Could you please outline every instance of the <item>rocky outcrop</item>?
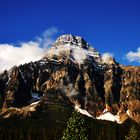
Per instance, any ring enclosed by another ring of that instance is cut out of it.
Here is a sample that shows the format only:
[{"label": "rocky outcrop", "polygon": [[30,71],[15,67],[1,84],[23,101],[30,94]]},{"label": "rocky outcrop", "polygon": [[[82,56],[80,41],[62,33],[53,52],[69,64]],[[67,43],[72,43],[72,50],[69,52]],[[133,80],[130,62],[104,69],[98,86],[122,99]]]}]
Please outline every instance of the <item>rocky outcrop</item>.
[{"label": "rocky outcrop", "polygon": [[120,99],[120,94],[122,78],[122,71],[123,71],[117,63],[113,63],[115,64],[107,65],[107,66],[104,73],[104,81],[105,97],[105,101],[107,110],[114,111],[112,112],[117,113],[119,107]]},{"label": "rocky outcrop", "polygon": [[38,116],[40,112],[41,114],[43,110],[43,102],[39,101],[38,102],[32,103],[32,104],[25,107],[19,108],[11,107],[7,109],[6,109],[0,113],[0,119],[5,119],[9,118],[16,119],[16,118],[20,119],[24,119],[30,117],[34,117],[35,115]]},{"label": "rocky outcrop", "polygon": [[5,71],[1,74],[0,75],[0,93],[1,97],[0,100],[1,98],[0,103],[0,104],[1,109],[3,105],[2,105],[4,102],[5,95],[4,94],[6,85],[8,81],[8,73],[9,72]]},{"label": "rocky outcrop", "polygon": [[27,82],[23,76],[23,74],[21,70],[17,67],[14,67],[11,72],[10,75],[9,79],[5,86],[4,97],[3,107],[6,108],[7,106],[9,107],[13,106],[20,107],[27,105],[28,102],[31,98],[31,91],[30,87],[29,87]]}]

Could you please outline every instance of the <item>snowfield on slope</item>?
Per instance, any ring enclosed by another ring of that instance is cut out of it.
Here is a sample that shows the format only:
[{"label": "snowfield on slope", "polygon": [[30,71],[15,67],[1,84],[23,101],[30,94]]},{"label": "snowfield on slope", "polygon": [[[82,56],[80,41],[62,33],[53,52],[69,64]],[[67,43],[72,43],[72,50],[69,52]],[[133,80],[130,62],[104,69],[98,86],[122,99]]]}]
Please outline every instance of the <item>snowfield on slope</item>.
[{"label": "snowfield on slope", "polygon": [[93,118],[94,119],[103,120],[115,122],[119,123],[119,124],[123,122],[120,122],[119,117],[118,115],[113,115],[112,113],[108,112],[105,113],[100,116],[95,118],[85,110],[83,109],[82,109],[76,105],[75,106],[75,110],[80,113],[89,117]]},{"label": "snowfield on slope", "polygon": [[89,117],[94,118],[91,114],[89,114],[86,110],[82,109],[76,105],[75,106],[75,110],[80,113]]},{"label": "snowfield on slope", "polygon": [[96,117],[96,119],[101,120],[105,120],[119,123],[120,124],[121,123],[119,119],[119,117],[120,116],[116,115],[111,114],[113,113],[107,112],[98,117]]}]

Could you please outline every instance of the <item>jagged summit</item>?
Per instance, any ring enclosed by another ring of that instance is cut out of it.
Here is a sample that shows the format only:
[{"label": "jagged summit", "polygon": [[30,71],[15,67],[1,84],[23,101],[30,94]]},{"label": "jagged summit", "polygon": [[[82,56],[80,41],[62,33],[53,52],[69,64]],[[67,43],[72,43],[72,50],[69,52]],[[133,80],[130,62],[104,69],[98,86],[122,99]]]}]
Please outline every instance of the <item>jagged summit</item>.
[{"label": "jagged summit", "polygon": [[83,39],[83,38],[79,36],[75,36],[71,34],[66,34],[61,36],[56,40],[56,41],[54,45],[56,47],[68,44],[73,45],[75,45],[83,48],[84,49],[89,49],[91,47],[88,43],[88,42]]},{"label": "jagged summit", "polygon": [[100,54],[96,49],[89,45],[89,43],[83,39],[83,38],[79,36],[75,36],[70,34],[66,34],[59,37],[53,45],[48,51],[46,55],[46,57],[51,58],[55,56],[56,57],[62,58],[62,56],[65,60],[68,59],[72,60],[76,63],[80,64],[84,63],[85,60],[92,60],[94,62],[99,63],[101,62],[101,58]]}]

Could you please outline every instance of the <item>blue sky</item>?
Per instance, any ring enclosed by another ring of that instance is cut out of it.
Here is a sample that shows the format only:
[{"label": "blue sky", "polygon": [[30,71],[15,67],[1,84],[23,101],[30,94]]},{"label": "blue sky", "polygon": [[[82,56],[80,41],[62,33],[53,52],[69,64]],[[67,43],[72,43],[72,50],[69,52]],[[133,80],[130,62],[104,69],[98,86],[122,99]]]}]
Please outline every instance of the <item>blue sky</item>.
[{"label": "blue sky", "polygon": [[[139,66],[140,62],[140,49],[138,49],[140,46],[140,0],[72,0],[68,1],[64,0],[0,0],[0,44],[16,44],[19,42],[26,42],[34,39],[39,36],[44,32],[51,27],[55,27],[57,30],[57,34],[52,38],[55,38],[62,34],[70,33],[76,35],[80,35],[92,45],[101,53],[109,52],[114,54],[115,59],[122,64],[129,65],[135,65]],[[129,53],[130,58],[126,59],[126,55]]]}]

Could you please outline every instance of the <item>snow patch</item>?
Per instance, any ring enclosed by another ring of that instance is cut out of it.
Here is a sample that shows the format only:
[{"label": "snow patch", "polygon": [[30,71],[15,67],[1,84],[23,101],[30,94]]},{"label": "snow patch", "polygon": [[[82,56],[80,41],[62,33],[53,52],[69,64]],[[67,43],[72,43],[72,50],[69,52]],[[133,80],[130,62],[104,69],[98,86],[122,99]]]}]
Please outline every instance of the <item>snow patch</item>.
[{"label": "snow patch", "polygon": [[40,101],[41,99],[41,97],[39,97],[38,93],[32,93],[31,96],[32,94],[32,99],[27,103],[31,104],[37,101]]},{"label": "snow patch", "polygon": [[102,115],[98,117],[96,117],[96,119],[101,120],[105,120],[115,122],[120,123],[119,118],[119,117],[120,116],[116,115],[111,114],[113,113],[107,112]]},{"label": "snow patch", "polygon": [[95,118],[90,114],[86,111],[87,110],[82,109],[76,105],[75,106],[75,110],[82,114],[92,118]]},{"label": "snow patch", "polygon": [[38,100],[41,99],[38,94],[39,93],[32,93],[32,97],[38,99]]},{"label": "snow patch", "polygon": [[36,101],[38,102],[31,103],[31,105],[36,105],[41,101]]}]

